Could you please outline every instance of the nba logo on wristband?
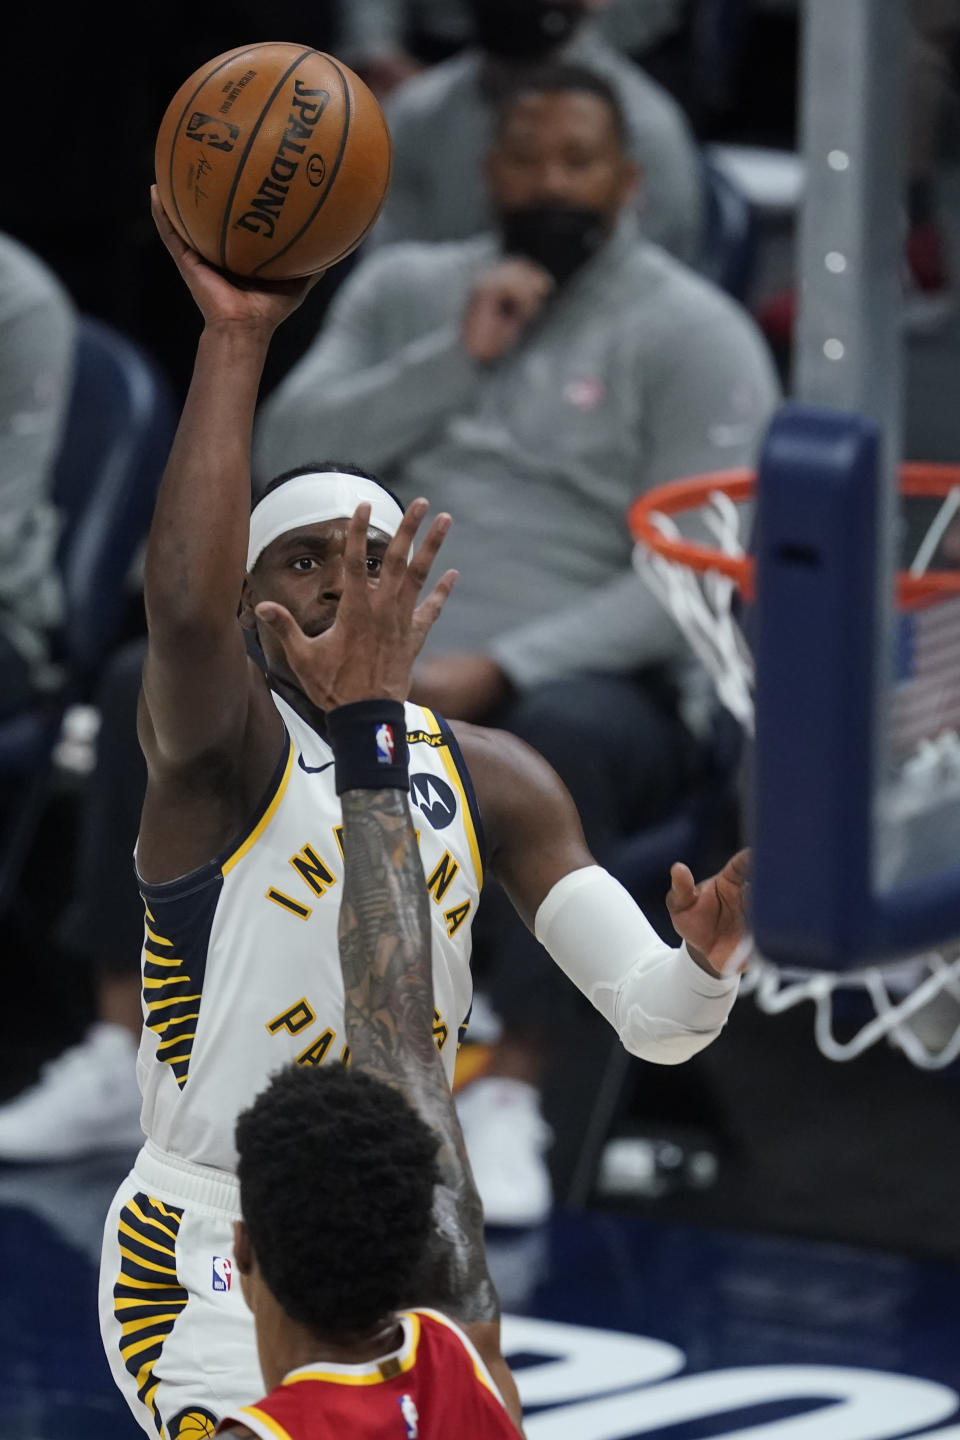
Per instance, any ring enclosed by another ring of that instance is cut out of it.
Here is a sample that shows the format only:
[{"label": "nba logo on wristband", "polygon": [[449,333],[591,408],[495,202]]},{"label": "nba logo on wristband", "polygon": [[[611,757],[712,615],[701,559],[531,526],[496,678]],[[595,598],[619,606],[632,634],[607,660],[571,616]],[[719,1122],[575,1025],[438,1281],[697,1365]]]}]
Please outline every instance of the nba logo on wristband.
[{"label": "nba logo on wristband", "polygon": [[393,763],[395,748],[395,742],[393,728],[384,722],[377,727],[376,735],[377,763],[387,765]]}]

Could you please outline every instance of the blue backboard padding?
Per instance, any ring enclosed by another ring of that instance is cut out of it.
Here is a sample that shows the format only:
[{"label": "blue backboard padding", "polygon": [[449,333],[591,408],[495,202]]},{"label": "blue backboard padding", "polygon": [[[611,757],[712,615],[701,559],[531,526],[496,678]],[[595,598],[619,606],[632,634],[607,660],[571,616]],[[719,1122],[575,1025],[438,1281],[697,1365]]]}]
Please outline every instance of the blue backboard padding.
[{"label": "blue backboard padding", "polygon": [[960,865],[922,881],[878,895],[873,882],[876,705],[875,688],[881,613],[878,592],[881,438],[877,426],[864,417],[798,406],[785,406],[771,425],[759,472],[755,533],[756,591],[753,637],[756,666],[756,743],[753,766],[751,836],[754,853],[752,920],[759,951],[777,962],[838,970],[922,948],[960,933]]}]

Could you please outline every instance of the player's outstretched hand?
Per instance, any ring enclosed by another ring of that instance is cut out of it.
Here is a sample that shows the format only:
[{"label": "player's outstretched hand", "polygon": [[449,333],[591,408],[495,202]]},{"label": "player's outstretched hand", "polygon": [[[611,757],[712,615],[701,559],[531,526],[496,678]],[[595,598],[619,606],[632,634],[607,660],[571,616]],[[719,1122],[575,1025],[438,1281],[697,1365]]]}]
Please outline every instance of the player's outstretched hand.
[{"label": "player's outstretched hand", "polygon": [[717,975],[728,975],[742,971],[751,955],[747,909],[750,868],[750,851],[744,848],[728,860],[720,872],[698,885],[687,865],[677,862],[671,868],[671,888],[665,898],[675,930],[686,943],[694,959],[706,970]]},{"label": "player's outstretched hand", "polygon": [[319,272],[304,279],[281,281],[247,281],[229,277],[205,261],[198,253],[185,243],[168,218],[155,185],[151,189],[151,212],[159,234],[208,324],[222,322],[260,327],[271,332],[297,308],[324,272]]},{"label": "player's outstretched hand", "polygon": [[349,524],[344,552],[344,584],[333,626],[318,636],[308,637],[285,607],[275,602],[261,602],[256,608],[257,616],[276,630],[291,668],[309,699],[323,710],[366,699],[406,700],[411,688],[413,664],[428,633],[441,612],[457,578],[457,571],[447,570],[424,600],[418,599],[452,521],[448,514],[438,514],[413,556],[409,558],[416,535],[429,507],[425,499],[412,501],[384,555],[379,579],[371,581],[367,569],[367,532],[370,514],[369,503],[358,506]]}]

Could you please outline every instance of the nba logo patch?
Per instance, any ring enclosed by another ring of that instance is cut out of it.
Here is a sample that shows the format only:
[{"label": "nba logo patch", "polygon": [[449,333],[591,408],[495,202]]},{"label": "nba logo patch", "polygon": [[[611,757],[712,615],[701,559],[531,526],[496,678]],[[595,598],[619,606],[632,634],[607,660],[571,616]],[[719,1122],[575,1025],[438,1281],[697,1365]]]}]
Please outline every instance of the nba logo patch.
[{"label": "nba logo patch", "polygon": [[232,1260],[228,1257],[216,1257],[212,1258],[212,1288],[214,1292],[230,1292],[232,1280]]},{"label": "nba logo patch", "polygon": [[392,727],[383,722],[376,731],[376,739],[377,761],[381,764],[391,764],[393,760],[395,747],[395,741]]},{"label": "nba logo patch", "polygon": [[406,1426],[406,1434],[407,1440],[418,1440],[419,1432],[419,1416],[417,1408],[410,1394],[404,1394],[399,1401],[401,1413]]}]

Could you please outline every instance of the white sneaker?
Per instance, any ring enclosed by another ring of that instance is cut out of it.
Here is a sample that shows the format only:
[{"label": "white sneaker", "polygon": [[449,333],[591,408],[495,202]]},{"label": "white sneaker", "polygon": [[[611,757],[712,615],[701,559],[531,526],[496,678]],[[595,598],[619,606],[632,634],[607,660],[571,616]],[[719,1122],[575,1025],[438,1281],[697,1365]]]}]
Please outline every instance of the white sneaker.
[{"label": "white sneaker", "polygon": [[456,1104],[470,1162],[483,1206],[487,1225],[521,1227],[540,1225],[549,1215],[552,1205],[552,1184],[544,1156],[553,1136],[540,1111],[538,1090],[522,1081],[499,1077],[481,1077],[456,1094]]},{"label": "white sneaker", "polygon": [[117,1150],[135,1150],[144,1142],[139,1120],[141,1103],[136,1076],[137,1045],[132,1035],[122,1026],[98,1022],[89,1029],[83,1041],[44,1066],[39,1081],[15,1099],[0,1107],[0,1162],[31,1163],[58,1161]]}]

